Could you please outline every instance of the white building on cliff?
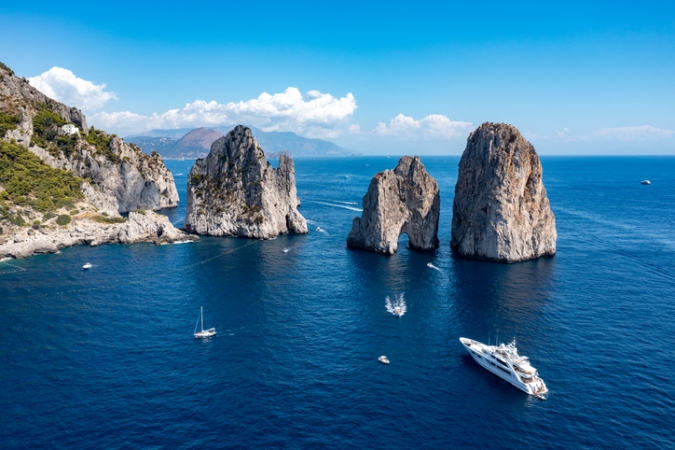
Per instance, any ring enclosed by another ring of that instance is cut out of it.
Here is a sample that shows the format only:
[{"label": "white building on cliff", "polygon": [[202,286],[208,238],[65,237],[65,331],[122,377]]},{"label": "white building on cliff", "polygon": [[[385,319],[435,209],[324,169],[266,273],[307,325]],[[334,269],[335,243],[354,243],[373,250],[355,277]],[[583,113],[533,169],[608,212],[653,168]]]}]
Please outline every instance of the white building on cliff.
[{"label": "white building on cliff", "polygon": [[79,134],[79,130],[75,125],[71,124],[67,124],[62,126],[62,129],[65,134],[71,135],[75,134]]}]

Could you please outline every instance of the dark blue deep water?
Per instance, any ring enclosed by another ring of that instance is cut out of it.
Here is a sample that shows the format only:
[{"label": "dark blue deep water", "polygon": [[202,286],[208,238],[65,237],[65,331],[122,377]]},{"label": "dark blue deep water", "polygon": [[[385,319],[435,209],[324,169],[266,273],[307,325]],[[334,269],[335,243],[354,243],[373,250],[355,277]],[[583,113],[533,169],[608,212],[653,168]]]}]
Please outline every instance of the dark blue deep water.
[{"label": "dark blue deep water", "polygon": [[[448,248],[458,157],[422,157],[423,162],[442,187],[441,248],[431,255],[407,250],[402,236],[398,254],[391,257],[346,249],[345,238],[373,173],[396,165],[396,158],[365,157],[346,159],[297,159],[297,186],[311,230],[307,236],[284,236],[272,241],[204,237],[200,243],[157,247],[149,244],[66,248],[60,253],[0,264],[0,448],[387,448],[674,448],[675,430],[675,158],[543,158],[545,183],[558,225],[558,252],[556,257],[510,265],[456,259]],[[494,339],[508,342],[515,336],[521,353],[530,357],[551,390],[547,401],[530,397],[476,365],[466,354],[457,338]],[[218,337],[204,342],[192,337],[200,306],[204,306],[206,325],[218,328]],[[385,298],[404,297],[408,310],[400,320],[386,311]],[[191,162],[170,161],[182,194]],[[184,206],[166,213],[176,225],[182,225]],[[387,367],[376,361],[383,353],[392,361]],[[86,261],[96,266],[85,273],[81,268]],[[651,179],[652,186],[641,186],[641,179]]]}]

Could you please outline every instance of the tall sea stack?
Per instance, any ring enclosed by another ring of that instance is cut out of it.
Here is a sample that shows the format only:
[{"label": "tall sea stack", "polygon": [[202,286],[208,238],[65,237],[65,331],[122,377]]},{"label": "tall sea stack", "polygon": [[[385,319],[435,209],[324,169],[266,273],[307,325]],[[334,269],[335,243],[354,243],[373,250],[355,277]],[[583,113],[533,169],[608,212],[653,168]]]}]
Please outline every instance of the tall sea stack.
[{"label": "tall sea stack", "polygon": [[300,204],[296,189],[293,159],[285,155],[280,155],[278,168],[274,169],[267,160],[263,151],[249,128],[240,125],[212,144],[209,155],[196,161],[189,175],[186,224],[185,229],[196,234],[219,236],[235,236],[264,239],[270,239],[285,233],[304,234],[308,232],[306,221],[297,209]]},{"label": "tall sea stack", "polygon": [[514,126],[501,123],[488,123],[483,124],[468,136],[466,148],[460,161],[453,208],[451,247],[462,257],[512,263],[555,254],[557,234],[554,215],[551,210],[542,179],[542,166],[534,148]]},{"label": "tall sea stack", "polygon": [[372,178],[367,192],[363,199],[363,212],[361,218],[354,218],[351,230],[347,239],[347,246],[391,255],[396,252],[400,235],[406,233],[409,238],[409,247],[418,250],[432,250],[438,247],[439,241],[437,236],[440,207],[440,196],[437,181],[427,173],[419,157],[403,156],[393,171],[386,170],[377,174]]}]

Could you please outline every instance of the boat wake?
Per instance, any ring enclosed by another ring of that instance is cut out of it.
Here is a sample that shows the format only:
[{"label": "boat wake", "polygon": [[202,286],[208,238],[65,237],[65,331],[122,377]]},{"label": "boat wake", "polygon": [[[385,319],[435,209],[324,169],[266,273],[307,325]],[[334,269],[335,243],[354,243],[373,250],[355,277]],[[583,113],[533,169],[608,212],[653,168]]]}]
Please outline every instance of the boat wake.
[{"label": "boat wake", "polygon": [[434,265],[430,262],[428,264],[427,262],[427,267],[434,269],[440,272],[441,272],[441,269]]},{"label": "boat wake", "polygon": [[336,203],[347,205],[358,205],[358,203],[357,202],[353,202],[337,201],[333,201]]},{"label": "boat wake", "polygon": [[363,209],[351,206],[349,206],[333,203],[317,201],[312,201],[312,203],[315,203],[323,205],[328,206],[345,209],[358,212],[362,212],[364,210]]},{"label": "boat wake", "polygon": [[393,300],[388,296],[386,297],[385,304],[387,311],[395,316],[400,317],[404,315],[407,310],[406,305],[404,298],[404,292],[399,294],[395,294]]}]

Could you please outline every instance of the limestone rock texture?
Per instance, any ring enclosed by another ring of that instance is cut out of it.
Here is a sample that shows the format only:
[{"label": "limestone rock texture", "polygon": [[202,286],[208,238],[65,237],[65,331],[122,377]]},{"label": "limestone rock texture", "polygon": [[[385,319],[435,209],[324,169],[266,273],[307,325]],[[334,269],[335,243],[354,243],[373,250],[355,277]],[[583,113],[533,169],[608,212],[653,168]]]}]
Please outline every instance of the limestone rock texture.
[{"label": "limestone rock texture", "polygon": [[236,236],[263,239],[270,239],[282,234],[306,234],[308,230],[306,220],[298,211],[300,201],[297,194],[293,159],[285,155],[280,155],[278,168],[274,169],[248,127],[240,125],[213,143],[207,156],[196,161],[189,175],[185,229],[190,232],[202,235],[225,236]]},{"label": "limestone rock texture", "polygon": [[93,220],[98,216],[91,213],[84,213],[74,217],[72,222],[66,226],[60,226],[52,225],[35,229],[31,228],[25,229],[8,239],[0,239],[0,257],[23,258],[40,253],[55,253],[61,248],[77,245],[128,244],[144,242],[151,242],[159,245],[164,244],[190,242],[199,240],[198,236],[191,235],[175,228],[166,216],[149,211],[130,212],[127,220],[114,223],[103,223]]},{"label": "limestone rock texture", "polygon": [[393,171],[386,170],[377,174],[372,178],[367,192],[362,199],[363,209],[362,217],[353,218],[352,228],[347,238],[347,246],[391,255],[397,251],[400,234],[406,233],[409,239],[409,248],[426,251],[439,247],[438,227],[440,208],[440,193],[436,180],[429,175],[418,157],[403,156]]},{"label": "limestone rock texture", "polygon": [[557,234],[554,214],[551,210],[542,179],[542,165],[534,148],[520,133],[516,128],[508,124],[487,122],[481,125],[467,138],[467,145],[460,160],[453,207],[451,247],[462,257],[510,263],[555,255]]},{"label": "limestone rock texture", "polygon": [[[27,148],[52,167],[68,170],[80,177],[87,179],[92,189],[82,187],[85,195],[96,192],[89,200],[103,212],[116,214],[142,209],[157,210],[178,205],[179,198],[173,177],[159,154],[147,155],[133,144],[129,144],[119,137],[95,129],[95,135],[87,128],[86,117],[78,108],[70,107],[50,98],[28,83],[25,78],[19,78],[0,66],[0,112],[20,118],[14,129],[7,130],[0,139],[11,140]],[[34,117],[44,111],[55,114],[65,123],[73,123],[79,130],[79,134],[69,138],[63,136],[56,124],[51,124],[40,132],[36,132]]]}]

